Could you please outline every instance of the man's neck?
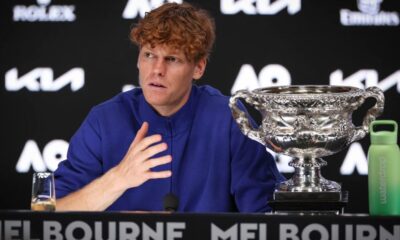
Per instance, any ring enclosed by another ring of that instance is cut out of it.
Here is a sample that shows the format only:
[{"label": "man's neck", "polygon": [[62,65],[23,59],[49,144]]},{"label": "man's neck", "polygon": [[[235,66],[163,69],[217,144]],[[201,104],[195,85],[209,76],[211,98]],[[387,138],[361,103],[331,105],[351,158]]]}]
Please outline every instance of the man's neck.
[{"label": "man's neck", "polygon": [[186,96],[184,100],[174,105],[170,106],[155,105],[151,105],[152,108],[161,116],[165,117],[169,117],[173,115],[181,109],[188,101],[190,97],[191,90],[187,96]]},{"label": "man's neck", "polygon": [[169,117],[176,113],[177,112],[181,109],[183,105],[181,106],[177,106],[173,108],[162,106],[151,106],[159,115],[165,117]]}]

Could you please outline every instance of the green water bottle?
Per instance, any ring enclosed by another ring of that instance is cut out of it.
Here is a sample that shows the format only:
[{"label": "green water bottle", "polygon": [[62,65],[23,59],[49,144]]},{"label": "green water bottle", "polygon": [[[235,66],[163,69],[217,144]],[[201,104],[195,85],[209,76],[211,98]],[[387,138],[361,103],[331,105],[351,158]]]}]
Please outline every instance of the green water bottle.
[{"label": "green water bottle", "polygon": [[[400,216],[400,150],[397,144],[397,138],[398,126],[396,122],[391,120],[375,120],[370,125],[370,130],[371,144],[368,151],[368,181],[369,203],[369,211],[370,215],[396,215]],[[385,126],[385,129],[389,128],[393,128],[393,131],[389,130],[376,131],[376,126]]]}]

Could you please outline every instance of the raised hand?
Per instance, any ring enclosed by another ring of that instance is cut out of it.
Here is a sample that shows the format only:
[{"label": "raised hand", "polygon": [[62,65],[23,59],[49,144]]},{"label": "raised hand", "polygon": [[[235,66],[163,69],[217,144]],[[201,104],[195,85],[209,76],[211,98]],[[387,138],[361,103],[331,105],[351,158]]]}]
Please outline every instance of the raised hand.
[{"label": "raised hand", "polygon": [[149,126],[147,122],[144,122],[135,137],[122,161],[120,163],[115,169],[123,188],[127,189],[140,186],[145,182],[150,179],[167,178],[171,176],[172,172],[168,170],[156,172],[151,170],[153,168],[171,162],[172,158],[169,154],[158,158],[151,158],[155,155],[166,150],[167,148],[167,144],[159,141],[163,140],[161,136],[157,134],[146,137]]}]

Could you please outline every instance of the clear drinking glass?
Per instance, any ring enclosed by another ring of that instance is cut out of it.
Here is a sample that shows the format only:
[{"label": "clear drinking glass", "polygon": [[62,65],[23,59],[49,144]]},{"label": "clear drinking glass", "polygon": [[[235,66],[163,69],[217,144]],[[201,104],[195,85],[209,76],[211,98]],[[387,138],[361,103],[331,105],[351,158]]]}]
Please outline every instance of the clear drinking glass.
[{"label": "clear drinking glass", "polygon": [[36,211],[55,211],[56,205],[54,177],[53,173],[49,172],[38,172],[33,174],[32,189],[31,210]]}]

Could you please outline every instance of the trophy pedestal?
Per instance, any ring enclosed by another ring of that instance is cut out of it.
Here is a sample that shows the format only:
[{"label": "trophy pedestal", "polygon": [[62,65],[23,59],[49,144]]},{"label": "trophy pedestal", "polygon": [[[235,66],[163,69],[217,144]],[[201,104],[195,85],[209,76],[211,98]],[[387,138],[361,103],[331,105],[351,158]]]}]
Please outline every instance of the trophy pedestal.
[{"label": "trophy pedestal", "polygon": [[317,214],[338,215],[344,213],[344,208],[348,202],[348,191],[338,192],[290,192],[276,191],[273,196],[273,200],[268,203],[273,208],[272,213],[283,213],[306,214]]}]

